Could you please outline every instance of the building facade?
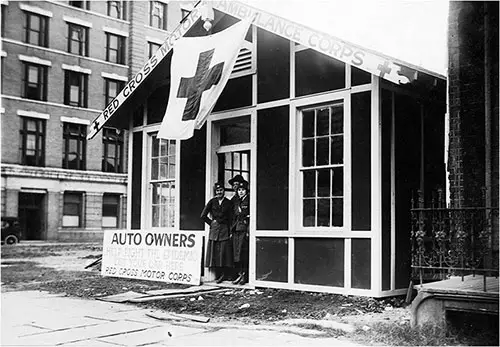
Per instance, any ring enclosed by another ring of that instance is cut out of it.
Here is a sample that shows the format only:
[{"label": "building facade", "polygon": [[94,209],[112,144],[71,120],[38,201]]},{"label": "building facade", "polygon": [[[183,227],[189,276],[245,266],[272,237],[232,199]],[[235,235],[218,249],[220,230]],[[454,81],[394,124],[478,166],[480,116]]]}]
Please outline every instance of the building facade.
[{"label": "building facade", "polygon": [[129,135],[127,130],[107,127],[92,141],[85,140],[92,120],[100,113],[163,42],[187,12],[179,3],[163,1],[1,1],[1,71],[1,216],[19,217],[25,239],[81,241],[101,240],[104,228],[125,228],[127,224],[127,204],[130,196],[127,186],[127,173],[131,164],[128,160]]}]

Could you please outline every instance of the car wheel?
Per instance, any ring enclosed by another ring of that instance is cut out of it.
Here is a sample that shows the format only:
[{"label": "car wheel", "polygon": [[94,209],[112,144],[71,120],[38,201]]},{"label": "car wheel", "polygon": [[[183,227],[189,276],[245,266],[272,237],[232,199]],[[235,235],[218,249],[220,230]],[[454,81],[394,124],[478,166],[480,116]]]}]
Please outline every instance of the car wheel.
[{"label": "car wheel", "polygon": [[14,235],[10,235],[6,237],[4,242],[9,245],[15,244],[18,243],[18,238]]}]

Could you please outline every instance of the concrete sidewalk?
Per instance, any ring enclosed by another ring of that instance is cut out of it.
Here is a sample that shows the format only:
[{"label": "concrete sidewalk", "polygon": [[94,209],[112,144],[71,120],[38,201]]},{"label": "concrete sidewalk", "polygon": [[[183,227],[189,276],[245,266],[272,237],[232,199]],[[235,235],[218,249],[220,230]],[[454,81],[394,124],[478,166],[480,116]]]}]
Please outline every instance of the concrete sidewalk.
[{"label": "concrete sidewalk", "polygon": [[132,305],[74,298],[35,291],[22,291],[1,293],[1,346],[89,346],[94,347],[105,346],[109,347],[116,346],[359,346],[344,339],[327,337],[322,331],[273,325],[243,325],[212,322],[206,323],[162,321],[145,315],[152,311]]}]

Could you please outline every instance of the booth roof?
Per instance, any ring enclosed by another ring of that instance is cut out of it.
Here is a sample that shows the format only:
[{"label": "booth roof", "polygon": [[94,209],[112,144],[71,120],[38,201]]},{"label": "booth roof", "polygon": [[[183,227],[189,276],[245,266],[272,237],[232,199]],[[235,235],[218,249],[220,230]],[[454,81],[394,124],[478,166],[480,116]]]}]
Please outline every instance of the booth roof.
[{"label": "booth roof", "polygon": [[355,0],[348,1],[340,0],[241,0],[249,5],[328,34],[351,43],[407,63],[405,65],[417,67],[443,76],[447,74],[447,23],[449,2],[445,0]]}]

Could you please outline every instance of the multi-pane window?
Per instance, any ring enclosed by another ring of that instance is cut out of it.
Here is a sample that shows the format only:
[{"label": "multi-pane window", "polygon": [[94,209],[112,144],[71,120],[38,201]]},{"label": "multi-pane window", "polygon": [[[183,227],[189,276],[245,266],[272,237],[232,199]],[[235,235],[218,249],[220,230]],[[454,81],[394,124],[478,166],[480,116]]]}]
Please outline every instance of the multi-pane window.
[{"label": "multi-pane window", "polygon": [[21,138],[20,140],[21,148],[20,146],[21,162],[23,165],[38,166],[44,166],[45,152],[45,126],[46,121],[42,119],[25,117],[21,117],[22,123],[20,133]]},{"label": "multi-pane window", "polygon": [[176,151],[176,144],[175,140],[158,139],[155,135],[152,139],[151,158],[151,175],[150,179],[152,199],[152,227],[174,227],[175,219],[175,201],[176,197],[175,192]]},{"label": "multi-pane window", "polygon": [[22,96],[29,99],[45,101],[47,100],[47,72],[48,68],[46,66],[30,63],[23,63],[23,71]]},{"label": "multi-pane window", "polygon": [[344,145],[344,115],[343,103],[302,110],[302,132],[301,136],[302,152],[302,165],[301,169],[302,179],[302,226],[307,227],[336,227],[343,226],[343,210],[344,192],[343,187],[344,177],[344,157],[343,153]]},{"label": "multi-pane window", "polygon": [[102,217],[102,228],[118,228],[119,218],[120,196],[117,194],[103,194]]},{"label": "multi-pane window", "polygon": [[160,47],[162,45],[152,42],[148,42],[148,57],[151,58],[157,51]]},{"label": "multi-pane window", "polygon": [[86,142],[87,126],[82,124],[64,122],[63,125],[63,149],[62,168],[68,169],[85,170],[86,162]]},{"label": "multi-pane window", "polygon": [[36,45],[44,47],[48,47],[48,17],[47,17],[29,12],[26,12],[25,21],[25,43]]},{"label": "multi-pane window", "polygon": [[126,20],[126,2],[124,1],[107,1],[107,15],[112,17],[114,18]]},{"label": "multi-pane window", "polygon": [[108,105],[118,94],[123,88],[124,86],[124,82],[105,78],[105,105]]},{"label": "multi-pane window", "polygon": [[83,56],[88,56],[89,29],[87,27],[72,23],[68,23],[68,52],[71,53]]},{"label": "multi-pane window", "polygon": [[87,107],[88,85],[88,76],[85,74],[70,70],[65,70],[65,85],[64,104],[72,106],[81,107]]},{"label": "multi-pane window", "polygon": [[229,186],[228,181],[232,178],[237,175],[241,175],[246,181],[249,181],[250,169],[250,151],[239,151],[235,152],[218,153],[218,157],[219,173],[218,181],[222,182],[226,185],[225,189],[231,192],[233,187]]},{"label": "multi-pane window", "polygon": [[149,12],[150,16],[149,25],[153,27],[165,30],[167,29],[167,20],[166,22],[167,14],[167,5],[161,2],[157,1],[150,1],[150,10]]},{"label": "multi-pane window", "polygon": [[82,205],[83,198],[83,194],[79,192],[64,192],[62,227],[82,227],[82,212],[83,203]]},{"label": "multi-pane window", "polygon": [[109,33],[106,33],[106,60],[113,63],[121,64],[125,64],[125,37]]},{"label": "multi-pane window", "polygon": [[83,9],[90,10],[90,0],[84,0],[82,1],[69,1],[69,5],[75,7]]},{"label": "multi-pane window", "polygon": [[114,172],[119,173],[123,172],[123,163],[122,165],[123,157],[123,131],[113,128],[103,128],[103,152],[102,167],[102,171],[107,172]]}]

